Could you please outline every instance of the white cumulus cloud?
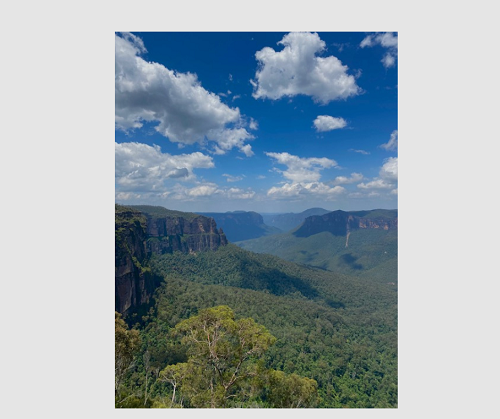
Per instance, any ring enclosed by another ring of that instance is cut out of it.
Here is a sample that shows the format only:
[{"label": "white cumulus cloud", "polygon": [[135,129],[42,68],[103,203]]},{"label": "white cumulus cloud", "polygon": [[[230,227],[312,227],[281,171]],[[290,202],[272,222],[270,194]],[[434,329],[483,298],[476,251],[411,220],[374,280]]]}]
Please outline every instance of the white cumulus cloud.
[{"label": "white cumulus cloud", "polygon": [[338,117],[334,117],[326,115],[319,115],[313,122],[317,132],[323,132],[338,129],[344,128],[348,123],[342,118]]},{"label": "white cumulus cloud", "polygon": [[393,184],[386,181],[382,179],[377,179],[367,183],[361,183],[356,186],[361,189],[391,189],[395,186]]},{"label": "white cumulus cloud", "polygon": [[386,53],[382,59],[381,62],[383,63],[384,67],[389,68],[394,66],[395,64],[396,59],[395,55],[394,55],[390,53]]},{"label": "white cumulus cloud", "polygon": [[337,166],[337,162],[334,160],[326,158],[302,158],[285,152],[279,153],[269,152],[265,152],[266,155],[276,160],[277,163],[287,166],[286,170],[281,172],[284,177],[294,182],[316,182],[321,178],[320,171],[324,169]]},{"label": "white cumulus cloud", "polygon": [[227,188],[221,187],[214,183],[208,182],[202,182],[193,187],[185,187],[179,184],[175,185],[171,198],[178,200],[196,201],[206,199],[212,197],[217,197],[217,199],[239,199],[237,200],[251,199],[255,196],[255,192],[250,188],[245,189],[230,187],[232,188]]},{"label": "white cumulus cloud", "polygon": [[371,47],[377,45],[381,45],[382,47],[387,48],[387,52],[383,57],[381,61],[386,68],[393,67],[395,64],[398,53],[398,37],[391,32],[387,32],[385,33],[381,33],[368,35],[364,38],[360,44],[360,48]]},{"label": "white cumulus cloud", "polygon": [[397,182],[398,176],[398,158],[396,157],[392,157],[390,158],[385,160],[385,161],[379,173],[379,176],[387,181]]},{"label": "white cumulus cloud", "polygon": [[186,189],[186,193],[188,196],[195,197],[210,196],[214,194],[217,190],[217,185],[213,184],[204,184],[188,189]]},{"label": "white cumulus cloud", "polygon": [[333,200],[345,192],[345,188],[338,186],[331,187],[321,182],[291,182],[278,187],[276,186],[269,189],[267,193],[268,197],[276,199],[289,198],[321,198],[327,200]]},{"label": "white cumulus cloud", "polygon": [[387,143],[380,145],[380,147],[386,149],[384,150],[393,151],[397,150],[398,146],[398,131],[396,130],[394,130],[391,134],[389,141]]},{"label": "white cumulus cloud", "polygon": [[244,178],[241,176],[234,176],[227,174],[223,174],[222,176],[226,177],[227,182],[237,182],[242,180]]},{"label": "white cumulus cloud", "polygon": [[245,189],[235,188],[230,188],[228,189],[223,191],[223,196],[224,194],[226,198],[231,199],[251,199],[255,196],[255,192],[249,188],[250,189],[243,190]]},{"label": "white cumulus cloud", "polygon": [[158,124],[155,129],[171,141],[181,144],[192,144],[208,140],[216,143],[219,151],[223,153],[234,147],[240,148],[244,146],[244,142],[255,138],[244,128],[245,124],[238,108],[231,108],[221,102],[220,97],[204,89],[195,74],[175,72],[158,63],[145,61],[140,55],[146,51],[141,39],[132,34],[126,33],[119,36],[115,34],[115,124],[117,129],[128,130],[142,127],[145,122],[154,122]]},{"label": "white cumulus cloud", "polygon": [[240,151],[246,155],[248,157],[250,157],[254,155],[254,152],[253,152],[250,144],[246,144],[246,145],[240,147]]},{"label": "white cumulus cloud", "polygon": [[353,172],[355,173],[351,173],[351,177],[339,176],[334,179],[333,184],[337,185],[346,184],[350,184],[354,183],[359,182],[363,179],[363,175],[361,173],[357,173]]},{"label": "white cumulus cloud", "polygon": [[192,171],[197,168],[215,168],[212,158],[199,152],[189,154],[173,155],[166,153],[162,153],[160,147],[156,145],[152,146],[141,143],[131,142],[129,143],[115,143],[115,174],[116,190],[119,192],[157,192],[165,190],[165,182],[167,179],[186,180],[194,180],[196,177]]},{"label": "white cumulus cloud", "polygon": [[334,56],[320,57],[319,54],[325,50],[325,42],[321,40],[317,33],[296,32],[285,35],[278,44],[284,46],[283,50],[278,52],[268,46],[254,54],[260,65],[254,79],[250,81],[254,87],[253,98],[260,98],[279,99],[283,97],[290,97],[301,94],[311,96],[315,102],[326,104],[333,100],[345,99],[359,94],[361,90],[357,84],[354,76],[347,73],[348,67],[342,64],[340,60]]},{"label": "white cumulus cloud", "polygon": [[398,172],[398,157],[392,157],[385,160],[384,163],[379,172],[379,177],[375,178],[371,181],[366,183],[361,183],[357,185],[358,188],[367,190],[368,189],[389,189],[393,190],[397,188]]}]

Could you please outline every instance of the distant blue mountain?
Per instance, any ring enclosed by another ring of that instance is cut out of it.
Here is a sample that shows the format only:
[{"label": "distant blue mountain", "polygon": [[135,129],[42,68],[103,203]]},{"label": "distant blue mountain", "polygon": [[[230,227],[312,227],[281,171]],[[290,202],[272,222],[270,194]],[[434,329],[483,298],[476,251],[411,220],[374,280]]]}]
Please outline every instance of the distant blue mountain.
[{"label": "distant blue mountain", "polygon": [[198,213],[199,214],[214,219],[218,227],[222,228],[228,240],[233,242],[252,239],[273,234],[281,233],[282,231],[278,228],[269,226],[264,223],[262,215],[252,211],[233,211],[235,212],[217,213],[208,212]]},{"label": "distant blue mountain", "polygon": [[312,208],[299,213],[293,213],[271,214],[262,214],[263,219],[265,224],[269,226],[278,228],[285,232],[293,229],[301,225],[304,220],[308,217],[315,215],[323,215],[332,211],[321,208]]}]

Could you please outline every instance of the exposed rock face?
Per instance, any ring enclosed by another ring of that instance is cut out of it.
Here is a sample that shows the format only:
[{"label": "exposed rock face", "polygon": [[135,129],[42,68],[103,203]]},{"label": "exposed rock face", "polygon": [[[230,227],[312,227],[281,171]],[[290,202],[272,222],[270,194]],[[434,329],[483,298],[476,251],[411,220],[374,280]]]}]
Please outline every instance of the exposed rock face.
[{"label": "exposed rock face", "polygon": [[228,243],[222,229],[217,229],[214,219],[186,213],[184,218],[181,213],[160,208],[164,212],[172,215],[160,215],[156,212],[152,214],[145,212],[149,208],[157,209],[160,207],[138,207],[132,208],[115,205],[115,310],[121,313],[125,313],[130,309],[149,302],[152,295],[160,280],[153,275],[149,267],[149,259],[152,254],[171,253],[175,251],[180,251],[186,253],[213,250]]},{"label": "exposed rock face", "polygon": [[307,210],[300,213],[296,213],[272,214],[263,214],[264,221],[267,225],[276,227],[280,229],[285,232],[293,229],[299,226],[303,223],[306,218],[315,215],[323,215],[332,211],[321,208],[311,208]]},{"label": "exposed rock face", "polygon": [[393,211],[386,211],[386,214],[378,216],[372,212],[363,212],[359,211],[347,212],[339,210],[324,215],[308,217],[300,227],[293,234],[298,237],[306,237],[326,231],[338,236],[348,235],[352,230],[361,229],[379,229],[388,230],[397,229],[397,214]]},{"label": "exposed rock face", "polygon": [[148,236],[147,245],[148,252],[159,254],[168,253],[178,251],[189,253],[210,250],[215,250],[219,247],[228,244],[227,239],[222,229],[218,229],[214,220],[203,216],[198,216],[192,219],[188,219],[180,217],[152,217],[147,214],[147,232]]},{"label": "exposed rock face", "polygon": [[146,236],[146,218],[139,212],[123,207],[115,206],[115,310],[121,313],[125,313],[132,307],[148,302],[155,288],[155,280],[147,263],[147,252],[145,244]]}]

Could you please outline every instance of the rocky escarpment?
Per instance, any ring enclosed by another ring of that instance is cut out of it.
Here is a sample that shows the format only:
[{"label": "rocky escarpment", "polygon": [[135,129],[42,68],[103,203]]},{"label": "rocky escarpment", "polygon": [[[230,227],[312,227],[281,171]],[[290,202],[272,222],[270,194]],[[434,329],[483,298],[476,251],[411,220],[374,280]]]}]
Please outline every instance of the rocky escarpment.
[{"label": "rocky escarpment", "polygon": [[354,211],[349,212],[338,210],[327,214],[308,217],[304,222],[293,234],[297,237],[306,237],[326,231],[338,236],[346,236],[352,231],[358,229],[372,229],[393,230],[397,229],[397,211],[393,210]]},{"label": "rocky escarpment", "polygon": [[180,217],[162,216],[158,217],[147,214],[147,229],[148,239],[146,244],[149,252],[157,254],[171,253],[175,251],[180,251],[184,253],[190,253],[209,250],[217,250],[218,247],[226,245],[228,243],[225,235],[222,229],[217,229],[217,225],[213,219],[202,216],[198,216],[190,219]]},{"label": "rocky escarpment", "polygon": [[193,253],[202,251],[213,250],[228,243],[225,235],[222,229],[218,229],[214,219],[194,214],[168,210],[162,207],[144,206],[134,206],[126,207],[119,205],[115,205],[115,310],[121,313],[126,313],[129,309],[149,302],[152,295],[160,280],[152,274],[149,264],[149,259],[152,254],[172,253],[178,251],[185,253]]},{"label": "rocky escarpment", "polygon": [[283,231],[289,231],[296,228],[303,223],[306,218],[315,215],[323,215],[332,211],[321,208],[311,208],[300,213],[269,214],[263,214],[264,221],[267,225],[275,227],[280,229]]},{"label": "rocky escarpment", "polygon": [[115,310],[121,313],[127,312],[131,307],[135,307],[148,302],[156,286],[155,278],[148,265],[148,253],[146,247],[146,217],[139,212],[119,205],[115,205]]}]

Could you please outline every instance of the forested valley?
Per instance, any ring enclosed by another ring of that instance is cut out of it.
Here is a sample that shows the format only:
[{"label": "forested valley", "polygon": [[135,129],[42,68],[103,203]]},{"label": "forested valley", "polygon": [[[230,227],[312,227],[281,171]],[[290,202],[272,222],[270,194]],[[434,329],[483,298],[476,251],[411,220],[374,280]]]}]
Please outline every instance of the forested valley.
[{"label": "forested valley", "polygon": [[229,244],[212,251],[202,252],[152,254],[147,266],[159,284],[149,302],[115,316],[115,407],[120,408],[162,408],[241,407],[284,408],[295,407],[342,408],[397,408],[397,290],[395,285],[299,265],[270,255],[253,253]]}]

